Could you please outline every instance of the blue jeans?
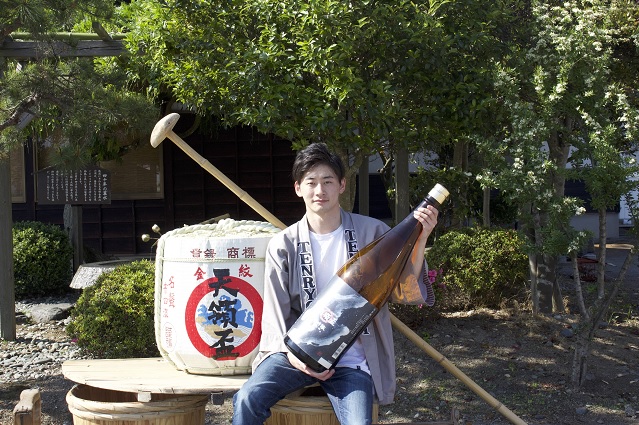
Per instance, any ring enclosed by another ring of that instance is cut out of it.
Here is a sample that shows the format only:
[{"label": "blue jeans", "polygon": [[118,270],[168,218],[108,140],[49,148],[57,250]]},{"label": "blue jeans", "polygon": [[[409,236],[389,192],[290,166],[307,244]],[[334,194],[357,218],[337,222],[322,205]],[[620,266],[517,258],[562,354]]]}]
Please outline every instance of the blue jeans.
[{"label": "blue jeans", "polygon": [[233,397],[234,410],[233,425],[263,425],[264,421],[270,416],[270,408],[283,398],[290,393],[318,382],[326,393],[332,405],[338,420],[343,425],[370,425],[372,421],[373,389],[373,384],[371,376],[362,370],[344,367],[337,368],[333,376],[326,381],[320,381],[300,371],[290,364],[285,353],[276,353],[268,357],[261,363],[243,386]]}]

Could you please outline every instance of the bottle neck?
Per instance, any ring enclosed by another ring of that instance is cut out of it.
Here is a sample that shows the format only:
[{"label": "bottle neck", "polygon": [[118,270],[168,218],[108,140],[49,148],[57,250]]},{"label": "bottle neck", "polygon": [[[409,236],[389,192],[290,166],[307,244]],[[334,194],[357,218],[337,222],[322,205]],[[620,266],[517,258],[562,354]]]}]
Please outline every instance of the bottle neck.
[{"label": "bottle neck", "polygon": [[[415,207],[414,211],[420,208],[425,208],[429,205],[431,205],[441,212],[441,205],[436,199],[431,196],[427,196]],[[414,217],[413,212],[412,212],[402,220],[399,224],[401,224],[405,222],[409,222],[413,225],[419,221]]]},{"label": "bottle neck", "polygon": [[421,208],[425,208],[426,206],[431,205],[437,209],[439,212],[441,209],[441,205],[434,197],[430,196],[426,196],[421,202],[415,209]]}]

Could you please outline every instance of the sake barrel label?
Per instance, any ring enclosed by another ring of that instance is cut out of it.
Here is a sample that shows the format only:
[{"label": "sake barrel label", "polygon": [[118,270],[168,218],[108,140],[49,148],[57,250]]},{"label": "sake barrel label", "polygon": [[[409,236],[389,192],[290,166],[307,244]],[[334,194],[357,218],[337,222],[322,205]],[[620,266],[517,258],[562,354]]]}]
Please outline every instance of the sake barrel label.
[{"label": "sake barrel label", "polygon": [[351,345],[355,338],[366,326],[370,320],[378,311],[376,307],[369,302],[338,277],[333,277],[340,280],[331,284],[331,297],[318,297],[292,327],[287,334],[288,338],[296,343],[308,356],[326,369],[333,367],[343,352]]},{"label": "sake barrel label", "polygon": [[160,354],[180,370],[190,373],[210,375],[234,375],[251,373],[251,366],[258,352],[263,305],[264,259],[268,243],[280,229],[268,223],[245,220],[241,221],[226,219],[217,223],[186,226],[165,233],[158,241],[156,256],[155,291],[155,333]]},{"label": "sake barrel label", "polygon": [[255,319],[261,317],[263,306],[262,298],[252,285],[240,278],[228,275],[228,269],[220,270],[224,276],[220,275],[202,282],[193,290],[188,300],[185,311],[185,323],[189,339],[195,348],[204,356],[218,360],[227,360],[248,355],[258,346],[261,332],[260,321]]}]

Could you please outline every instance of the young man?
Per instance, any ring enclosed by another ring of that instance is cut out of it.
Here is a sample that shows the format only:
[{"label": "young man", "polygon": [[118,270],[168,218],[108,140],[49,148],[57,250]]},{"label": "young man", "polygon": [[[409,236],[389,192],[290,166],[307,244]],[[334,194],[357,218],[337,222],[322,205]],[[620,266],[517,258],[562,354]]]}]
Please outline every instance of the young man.
[{"label": "young man", "polygon": [[[283,341],[284,335],[305,309],[315,300],[332,276],[348,259],[348,250],[360,249],[386,232],[390,228],[379,220],[344,211],[339,205],[339,195],[345,191],[345,172],[343,164],[338,156],[330,152],[324,143],[315,143],[298,152],[292,171],[295,192],[305,203],[306,213],[301,220],[273,237],[268,246],[265,263],[264,305],[260,351],[253,365],[253,374],[234,397],[233,425],[261,425],[270,415],[270,408],[287,394],[318,382],[327,394],[341,425],[370,424],[373,401],[376,396],[380,404],[390,404],[393,400],[395,389],[395,364],[391,324],[387,305],[383,308],[333,369],[317,374],[289,352]],[[399,286],[393,295],[392,302],[433,304],[434,298],[427,276],[424,255],[426,241],[437,222],[438,211],[429,207],[413,213],[422,224],[423,228],[410,263],[401,277]],[[312,258],[312,281],[301,276],[300,257]]]}]

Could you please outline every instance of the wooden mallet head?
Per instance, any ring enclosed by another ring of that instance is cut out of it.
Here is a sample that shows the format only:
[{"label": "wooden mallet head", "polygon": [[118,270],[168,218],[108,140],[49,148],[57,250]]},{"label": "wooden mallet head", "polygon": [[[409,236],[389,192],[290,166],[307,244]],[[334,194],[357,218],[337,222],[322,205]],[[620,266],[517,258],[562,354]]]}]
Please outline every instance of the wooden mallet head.
[{"label": "wooden mallet head", "polygon": [[179,138],[176,133],[173,132],[173,128],[181,116],[177,113],[170,113],[157,122],[151,134],[150,141],[151,145],[155,148],[161,144],[167,137],[174,141],[175,141],[175,138]]}]

